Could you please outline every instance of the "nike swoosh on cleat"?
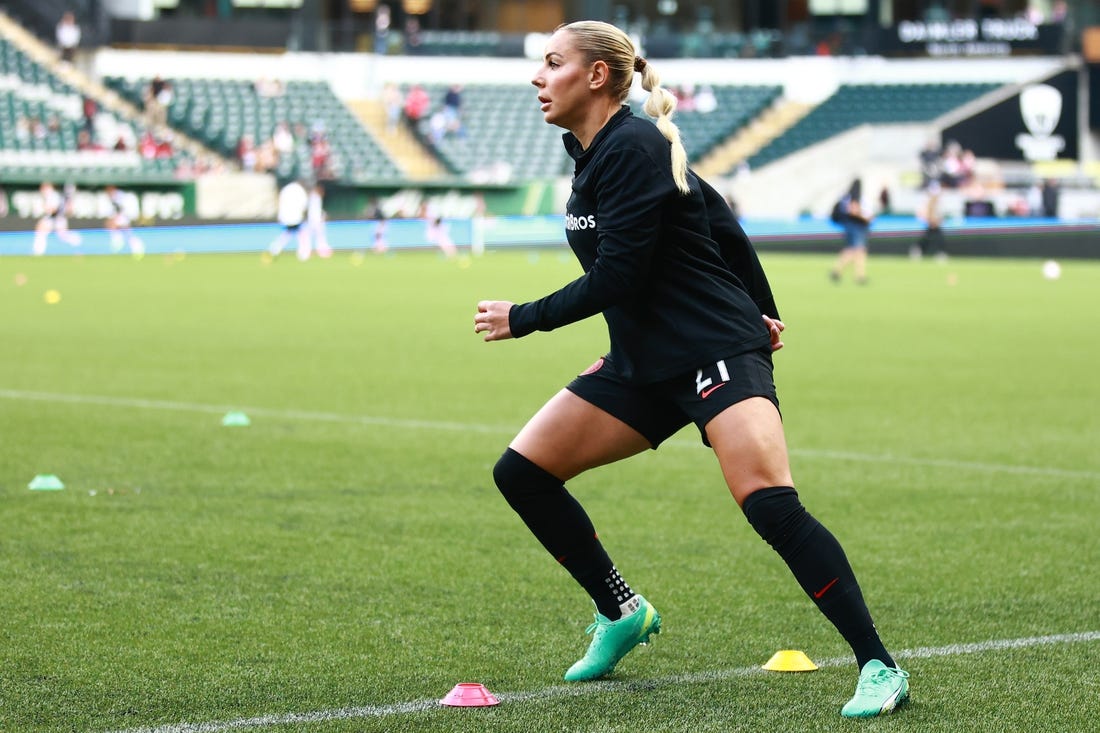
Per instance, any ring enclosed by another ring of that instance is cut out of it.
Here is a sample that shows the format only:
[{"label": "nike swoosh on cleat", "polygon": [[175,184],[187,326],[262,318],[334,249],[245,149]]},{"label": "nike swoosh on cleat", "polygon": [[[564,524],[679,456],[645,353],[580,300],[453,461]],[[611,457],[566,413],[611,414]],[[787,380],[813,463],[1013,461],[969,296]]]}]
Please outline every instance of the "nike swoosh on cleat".
[{"label": "nike swoosh on cleat", "polygon": [[722,382],[708,389],[705,389],[700,392],[700,397],[705,400],[709,395],[719,388],[726,385],[728,382]]},{"label": "nike swoosh on cleat", "polygon": [[828,583],[820,590],[813,593],[813,597],[816,599],[820,599],[829,589],[839,581],[838,577],[832,580]]}]

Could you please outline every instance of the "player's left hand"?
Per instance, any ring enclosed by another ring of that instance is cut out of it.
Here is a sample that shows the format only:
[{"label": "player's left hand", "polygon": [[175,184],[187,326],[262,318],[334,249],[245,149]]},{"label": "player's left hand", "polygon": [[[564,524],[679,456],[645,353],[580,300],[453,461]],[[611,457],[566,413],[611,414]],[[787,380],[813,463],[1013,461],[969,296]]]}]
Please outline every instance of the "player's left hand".
[{"label": "player's left hand", "polygon": [[480,301],[477,306],[478,311],[475,317],[475,333],[484,333],[483,340],[487,342],[491,341],[507,339],[512,337],[509,320],[510,310],[514,303],[507,301]]},{"label": "player's left hand", "polygon": [[767,327],[768,327],[771,341],[771,347],[773,352],[783,348],[784,344],[781,339],[781,333],[785,328],[785,324],[781,321],[770,317],[766,315],[761,315]]}]

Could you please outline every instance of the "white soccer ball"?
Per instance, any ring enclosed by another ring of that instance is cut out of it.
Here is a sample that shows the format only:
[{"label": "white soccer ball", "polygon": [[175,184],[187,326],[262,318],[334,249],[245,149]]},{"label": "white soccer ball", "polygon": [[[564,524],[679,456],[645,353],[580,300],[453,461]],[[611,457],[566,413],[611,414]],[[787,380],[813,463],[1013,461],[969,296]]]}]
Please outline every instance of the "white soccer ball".
[{"label": "white soccer ball", "polygon": [[1043,264],[1042,271],[1044,277],[1049,280],[1056,280],[1060,278],[1062,270],[1058,262],[1052,260],[1048,260]]}]

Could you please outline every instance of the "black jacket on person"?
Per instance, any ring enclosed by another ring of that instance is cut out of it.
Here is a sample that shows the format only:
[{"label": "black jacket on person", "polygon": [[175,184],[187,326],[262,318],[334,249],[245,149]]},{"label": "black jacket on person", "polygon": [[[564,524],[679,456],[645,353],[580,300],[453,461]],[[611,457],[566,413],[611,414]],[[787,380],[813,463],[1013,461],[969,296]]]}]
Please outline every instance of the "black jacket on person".
[{"label": "black jacket on person", "polygon": [[625,381],[646,384],[682,375],[719,359],[768,346],[771,340],[760,313],[779,318],[768,283],[750,242],[722,197],[710,186],[689,172],[690,194],[681,195],[672,177],[669,143],[651,121],[636,117],[625,105],[598,133],[586,151],[570,132],[562,137],[576,165],[566,216],[567,239],[585,274],[546,297],[512,307],[509,318],[512,335],[518,338],[537,330],[548,331],[602,312],[609,327],[610,347],[605,367]]}]

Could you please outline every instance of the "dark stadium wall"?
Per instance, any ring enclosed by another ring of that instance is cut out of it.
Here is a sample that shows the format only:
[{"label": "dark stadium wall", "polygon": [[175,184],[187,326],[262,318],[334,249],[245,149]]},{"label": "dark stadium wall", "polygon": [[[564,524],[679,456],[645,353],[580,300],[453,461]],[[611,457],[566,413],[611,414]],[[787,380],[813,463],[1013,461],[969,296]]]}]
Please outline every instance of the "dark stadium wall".
[{"label": "dark stadium wall", "polygon": [[[1001,160],[1025,160],[1024,152],[1018,143],[1018,136],[1032,134],[1021,110],[1021,95],[1017,94],[984,111],[943,130],[942,136],[944,141],[955,140],[965,148],[972,150],[980,158],[991,158]],[[1078,93],[1079,70],[1072,70],[1058,74],[1042,83],[1057,89],[1061,96],[1061,106],[1058,112],[1058,122],[1051,135],[1064,138],[1064,146],[1057,156],[1058,159],[1075,160],[1079,154]]]}]

